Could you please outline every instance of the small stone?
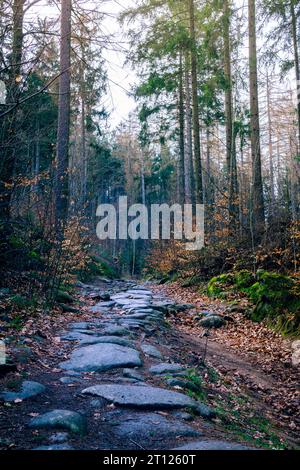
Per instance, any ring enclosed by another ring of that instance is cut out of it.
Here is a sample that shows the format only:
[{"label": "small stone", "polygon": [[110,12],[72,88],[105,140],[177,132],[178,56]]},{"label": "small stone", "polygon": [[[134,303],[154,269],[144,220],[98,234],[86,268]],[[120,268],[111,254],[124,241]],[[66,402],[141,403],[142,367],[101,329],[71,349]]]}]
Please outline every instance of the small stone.
[{"label": "small stone", "polygon": [[125,368],[124,370],[123,368],[123,373],[124,377],[132,379],[139,381],[143,381],[144,379],[144,377],[137,371],[133,369]]},{"label": "small stone", "polygon": [[162,359],[163,357],[161,353],[157,348],[152,345],[144,343],[141,346],[143,353],[151,357],[157,358],[158,359]]},{"label": "small stone", "polygon": [[8,297],[10,294],[10,289],[8,288],[1,288],[0,291],[0,299],[2,299]]},{"label": "small stone", "polygon": [[74,450],[70,445],[66,444],[52,444],[54,445],[44,446],[40,446],[33,449],[33,450],[38,451],[67,451]]},{"label": "small stone", "polygon": [[173,363],[163,363],[150,367],[149,372],[154,374],[157,375],[167,374],[170,373],[170,374],[180,372],[184,370],[184,368],[182,365]]},{"label": "small stone", "polygon": [[196,393],[197,392],[199,392],[199,387],[198,387],[192,382],[175,378],[173,378],[166,380],[166,382],[169,386],[175,387],[178,387],[189,390]]},{"label": "small stone", "polygon": [[190,414],[186,412],[182,411],[177,411],[171,414],[173,415],[173,416],[179,419],[186,421],[193,421],[194,419],[194,417]]},{"label": "small stone", "polygon": [[63,377],[59,379],[60,382],[64,384],[72,384],[76,382],[80,382],[78,381],[80,380],[74,377]]},{"label": "small stone", "polygon": [[73,411],[65,410],[54,410],[32,419],[29,424],[29,427],[37,429],[39,428],[52,429],[66,429],[74,433],[83,434],[86,429],[86,421],[84,417],[78,413]]},{"label": "small stone", "polygon": [[16,400],[23,400],[28,399],[41,394],[42,393],[46,390],[45,386],[37,382],[31,381],[24,381],[21,386],[21,390],[19,392],[15,392],[7,391],[1,393],[0,396],[1,399],[7,402],[12,402]]},{"label": "small stone", "polygon": [[61,433],[56,433],[52,435],[49,437],[49,441],[52,443],[59,443],[66,442],[68,440],[69,434],[65,432],[59,432]]},{"label": "small stone", "polygon": [[197,406],[195,410],[196,413],[200,416],[206,419],[210,420],[215,418],[216,416],[216,412],[212,409],[206,405],[200,402],[197,402]]},{"label": "small stone", "polygon": [[216,315],[215,316],[211,315],[213,316],[208,316],[205,318],[200,320],[199,322],[200,326],[204,327],[205,328],[218,328],[223,327],[226,323],[224,319],[220,316]]}]

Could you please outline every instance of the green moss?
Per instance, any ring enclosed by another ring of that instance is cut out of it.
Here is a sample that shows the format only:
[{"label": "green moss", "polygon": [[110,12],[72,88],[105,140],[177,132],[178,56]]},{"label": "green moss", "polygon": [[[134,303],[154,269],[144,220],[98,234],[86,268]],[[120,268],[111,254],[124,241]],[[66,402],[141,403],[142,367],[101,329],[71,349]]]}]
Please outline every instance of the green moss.
[{"label": "green moss", "polygon": [[235,274],[235,283],[238,288],[241,289],[250,288],[248,287],[252,286],[255,281],[255,277],[252,272],[245,270],[243,270]]},{"label": "green moss", "polygon": [[225,293],[229,291],[234,285],[234,275],[230,273],[226,273],[216,277],[214,277],[209,281],[207,291],[209,296],[212,297],[220,297],[222,298],[226,296]]},{"label": "green moss", "polygon": [[300,284],[290,277],[281,274],[260,270],[255,277],[250,271],[243,270],[237,273],[223,274],[210,280],[207,290],[209,296],[226,299],[230,295],[237,293],[243,293],[250,299],[254,306],[249,315],[252,320],[258,322],[265,320],[274,328],[284,334],[300,334]]}]

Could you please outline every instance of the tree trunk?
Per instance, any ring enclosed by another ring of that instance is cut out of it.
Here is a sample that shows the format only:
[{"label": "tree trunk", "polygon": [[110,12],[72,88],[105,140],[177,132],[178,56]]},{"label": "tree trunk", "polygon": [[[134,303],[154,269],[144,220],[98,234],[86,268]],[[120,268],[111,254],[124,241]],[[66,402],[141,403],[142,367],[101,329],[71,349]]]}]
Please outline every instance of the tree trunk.
[{"label": "tree trunk", "polygon": [[190,28],[191,50],[191,62],[192,84],[192,92],[193,114],[193,123],[194,145],[195,180],[196,186],[196,201],[199,205],[203,203],[203,192],[202,169],[200,139],[199,107],[198,98],[198,84],[197,57],[196,42],[195,25],[195,15],[194,0],[189,0],[189,10]]},{"label": "tree trunk", "polygon": [[182,56],[182,52],[180,52],[179,69],[179,104],[178,102],[179,108],[179,145],[180,149],[179,168],[179,190],[180,204],[183,204],[185,199],[185,153],[184,130],[184,102],[183,79],[183,73]]},{"label": "tree trunk", "polygon": [[271,91],[269,75],[267,70],[267,84],[266,82],[267,88],[267,103],[268,125],[268,136],[269,156],[270,178],[271,207],[270,214],[272,218],[274,214],[275,204],[275,193],[274,174],[273,151],[272,127],[271,112]]},{"label": "tree trunk", "polygon": [[230,14],[229,0],[224,0],[223,9],[223,25],[224,29],[223,33],[224,39],[224,68],[226,84],[225,97],[226,138],[226,151],[227,173],[227,182],[229,197],[228,205],[229,217],[229,231],[233,234],[237,231],[238,225],[238,184],[237,175],[236,152],[236,147],[233,117],[233,104],[232,81],[231,58],[230,25]]},{"label": "tree trunk", "polygon": [[70,122],[70,72],[71,62],[70,58],[71,46],[71,14],[72,0],[61,0],[61,28],[60,51],[60,71],[61,73],[59,87],[59,112],[58,119],[57,142],[56,167],[55,194],[55,221],[56,231],[58,238],[62,238],[64,224],[67,216],[68,204],[68,170],[69,148]]},{"label": "tree trunk", "polygon": [[[12,193],[14,168],[15,168],[16,159],[18,144],[17,146],[18,133],[17,126],[18,108],[16,107],[9,115],[4,118],[2,133],[3,137],[2,141],[3,151],[3,155],[1,164],[0,187],[1,195],[0,214],[2,218],[9,219],[10,213],[10,204]],[[13,16],[12,49],[7,90],[7,102],[11,104],[16,104],[19,98],[20,88],[19,86],[21,73],[21,67],[23,52],[23,36],[24,6],[25,0],[14,0],[13,5]]]},{"label": "tree trunk", "polygon": [[256,30],[256,5],[255,0],[248,0],[249,26],[249,58],[250,80],[250,112],[251,116],[250,120],[251,140],[252,174],[252,209],[251,214],[254,239],[257,243],[261,238],[265,225],[264,204],[263,189],[261,165],[260,129],[258,91],[257,57]]},{"label": "tree trunk", "polygon": [[192,114],[191,105],[190,82],[190,78],[188,68],[189,61],[186,58],[185,83],[185,102],[186,124],[186,135],[185,158],[185,203],[190,204],[193,202],[194,185],[193,182],[193,162],[192,139]]},{"label": "tree trunk", "polygon": [[299,60],[298,39],[297,22],[294,3],[293,0],[291,0],[291,8],[292,28],[292,32],[294,52],[295,67],[297,86],[297,96],[298,100],[297,103],[298,125],[298,152],[300,155],[300,67]]}]

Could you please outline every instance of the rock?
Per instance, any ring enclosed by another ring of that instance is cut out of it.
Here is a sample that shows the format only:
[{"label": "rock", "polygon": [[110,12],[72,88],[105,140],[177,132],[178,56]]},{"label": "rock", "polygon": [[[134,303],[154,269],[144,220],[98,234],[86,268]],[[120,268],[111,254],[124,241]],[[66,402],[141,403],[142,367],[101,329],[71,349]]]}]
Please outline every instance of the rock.
[{"label": "rock", "polygon": [[192,442],[176,448],[172,449],[177,451],[184,450],[196,450],[209,451],[213,450],[224,451],[228,451],[232,450],[237,451],[248,450],[252,450],[254,449],[236,443],[232,443],[224,441],[213,440],[211,441],[198,441]]},{"label": "rock", "polygon": [[292,357],[292,364],[294,367],[298,367],[300,364],[300,340],[297,340],[292,343],[292,348],[293,352]]},{"label": "rock", "polygon": [[154,442],[160,443],[164,440],[172,439],[182,437],[190,437],[201,436],[201,434],[190,426],[181,422],[178,420],[168,420],[166,417],[156,413],[135,413],[129,415],[118,424],[113,426],[113,433],[119,437],[124,441],[134,440],[147,449],[150,441],[153,445]]},{"label": "rock", "polygon": [[200,326],[204,327],[205,328],[219,328],[225,325],[226,323],[224,319],[221,316],[217,315],[210,315],[212,316],[208,316],[205,318],[200,320],[199,322]]},{"label": "rock", "polygon": [[8,288],[1,288],[0,291],[0,299],[3,299],[9,296],[10,294],[10,289]]},{"label": "rock", "polygon": [[99,298],[103,301],[109,301],[110,299],[110,293],[108,292],[102,292],[99,294]]},{"label": "rock", "polygon": [[74,450],[70,445],[66,444],[52,444],[54,445],[44,446],[40,446],[33,449],[33,450],[38,451],[67,451]]},{"label": "rock", "polygon": [[177,411],[171,414],[173,415],[173,416],[181,420],[188,421],[193,421],[194,419],[194,417],[189,413],[182,411]]},{"label": "rock", "polygon": [[117,344],[123,346],[130,347],[128,348],[132,348],[134,347],[133,343],[123,338],[122,338],[115,336],[101,336],[99,337],[88,337],[84,339],[82,339],[79,345],[80,346],[84,346],[96,344],[107,343]]},{"label": "rock", "polygon": [[151,296],[152,298],[152,292],[150,290],[137,288],[135,289],[130,289],[125,292],[128,294],[135,294],[147,296]]},{"label": "rock", "polygon": [[128,330],[128,329],[117,326],[112,325],[105,328],[104,329],[104,330],[100,333],[104,335],[115,336],[124,336],[129,334],[130,333]]},{"label": "rock", "polygon": [[74,377],[63,377],[59,379],[60,382],[64,384],[72,384],[76,382],[80,382],[78,381],[80,380]]},{"label": "rock", "polygon": [[28,399],[41,394],[42,393],[46,390],[45,386],[37,382],[31,381],[24,381],[21,386],[21,390],[17,392],[10,391],[6,391],[1,393],[0,396],[1,399],[7,402],[12,402],[16,400],[23,400]]},{"label": "rock", "polygon": [[134,313],[136,314],[125,315],[127,316],[123,318],[131,320],[133,319],[136,320],[140,320],[147,319],[149,315],[149,313]]},{"label": "rock", "polygon": [[216,412],[211,408],[204,404],[200,402],[197,402],[197,406],[195,410],[194,411],[200,416],[206,419],[210,420],[215,418],[216,416]]},{"label": "rock", "polygon": [[199,387],[198,387],[192,382],[186,380],[174,378],[173,378],[166,380],[167,385],[174,387],[181,387],[181,388],[189,390],[196,393],[199,392]]},{"label": "rock", "polygon": [[86,431],[86,421],[84,417],[80,414],[76,412],[67,410],[53,410],[55,411],[48,412],[40,416],[33,418],[30,422],[28,427],[36,429],[42,428],[49,429],[67,429],[73,433],[82,434]]},{"label": "rock", "polygon": [[104,405],[105,400],[94,399],[90,401],[90,405],[94,408],[95,408],[99,409],[103,407]]},{"label": "rock", "polygon": [[54,434],[49,437],[49,441],[52,443],[59,443],[66,442],[68,440],[69,434],[65,432],[59,432]]},{"label": "rock", "polygon": [[183,366],[179,364],[166,363],[163,363],[150,367],[149,372],[153,374],[158,375],[166,374],[170,373],[170,374],[184,371],[184,367]]},{"label": "rock", "polygon": [[89,335],[81,333],[82,332],[73,331],[75,332],[68,333],[61,336],[60,339],[63,341],[80,341],[85,339],[89,339],[90,337]]},{"label": "rock", "polygon": [[69,361],[63,362],[59,365],[62,369],[67,370],[83,371],[88,372],[109,370],[120,367],[140,367],[142,364],[139,353],[134,349],[109,343],[103,343],[79,348],[73,352]]},{"label": "rock", "polygon": [[164,389],[150,386],[126,385],[121,385],[107,384],[105,385],[98,385],[86,388],[82,392],[83,395],[99,396],[117,405],[134,408],[149,409],[172,409],[190,407],[188,408],[197,409],[197,402],[187,396],[180,393],[171,391]]},{"label": "rock", "polygon": [[64,291],[58,291],[56,295],[56,301],[59,303],[65,303],[63,304],[74,303],[75,301],[75,300],[71,295]]},{"label": "rock", "polygon": [[34,355],[30,347],[23,344],[18,344],[18,345],[12,348],[11,351],[12,354],[16,363],[22,364],[26,364],[32,360],[34,356]]},{"label": "rock", "polygon": [[155,347],[149,344],[143,343],[141,346],[143,353],[151,357],[157,358],[158,359],[162,359],[163,357],[160,351]]},{"label": "rock", "polygon": [[124,377],[132,379],[139,381],[143,381],[144,379],[144,377],[137,371],[133,369],[125,368],[124,370],[123,368],[123,373]]},{"label": "rock", "polygon": [[100,313],[115,306],[115,302],[113,301],[110,301],[106,302],[101,302],[92,307],[89,308],[89,311],[92,313]]},{"label": "rock", "polygon": [[79,309],[76,308],[66,304],[60,303],[59,306],[63,311],[63,312],[70,313],[78,313],[80,312]]},{"label": "rock", "polygon": [[74,322],[69,325],[69,328],[76,330],[88,330],[90,326],[91,325],[87,322]]}]

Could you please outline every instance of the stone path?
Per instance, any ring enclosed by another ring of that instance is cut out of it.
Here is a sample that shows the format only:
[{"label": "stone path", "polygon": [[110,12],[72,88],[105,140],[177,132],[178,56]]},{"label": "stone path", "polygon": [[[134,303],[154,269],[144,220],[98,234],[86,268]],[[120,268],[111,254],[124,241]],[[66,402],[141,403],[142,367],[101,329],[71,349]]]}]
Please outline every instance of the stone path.
[{"label": "stone path", "polygon": [[[188,365],[173,362],[167,345],[163,343],[163,332],[169,328],[165,318],[168,309],[183,310],[189,306],[175,305],[170,301],[155,295],[145,286],[115,281],[107,286],[108,293],[93,285],[79,284],[82,294],[94,300],[96,304],[90,308],[95,320],[88,322],[71,322],[67,331],[61,333],[61,341],[73,346],[69,358],[60,361],[57,366],[60,375],[52,389],[47,378],[44,384],[31,381],[24,381],[19,392],[3,391],[0,398],[5,401],[26,400],[27,406],[24,426],[28,435],[26,446],[32,449],[47,450],[92,449],[121,450],[140,449],[200,449],[241,450],[246,448],[238,444],[210,438],[212,425],[210,420],[216,416],[214,410],[184,393],[184,389],[195,391],[195,385],[188,380]],[[44,398],[43,411],[36,405]],[[35,445],[37,435],[40,445]]]}]

